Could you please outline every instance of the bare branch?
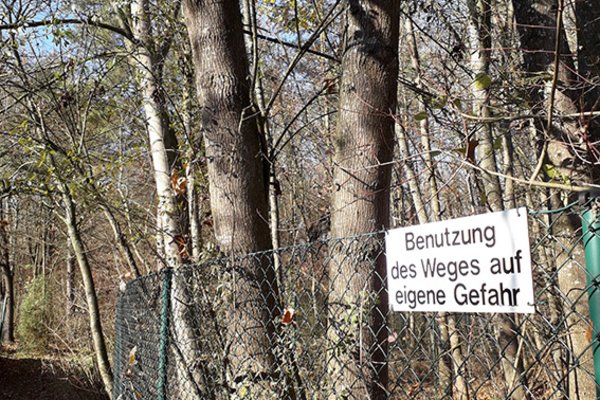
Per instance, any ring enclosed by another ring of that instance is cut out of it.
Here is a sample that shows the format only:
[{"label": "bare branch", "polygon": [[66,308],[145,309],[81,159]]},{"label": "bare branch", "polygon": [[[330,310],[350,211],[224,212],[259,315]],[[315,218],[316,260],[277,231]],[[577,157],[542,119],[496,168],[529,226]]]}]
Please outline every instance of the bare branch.
[{"label": "bare branch", "polygon": [[[282,40],[278,38],[268,36],[257,33],[256,36],[260,39],[269,42],[278,44],[287,47],[302,50],[302,47],[299,47],[298,44],[293,43]],[[304,52],[311,54],[327,59],[336,63],[340,63],[340,60],[336,57],[332,55],[308,48]],[[252,35],[251,31],[245,29],[244,34],[248,35]],[[306,48],[306,46],[303,47]]]},{"label": "bare branch", "polygon": [[137,43],[137,41],[133,36],[131,32],[125,29],[96,20],[93,16],[85,19],[77,18],[69,18],[59,19],[55,18],[42,20],[27,21],[9,24],[4,24],[0,25],[0,31],[10,30],[22,28],[28,29],[29,28],[33,28],[50,26],[69,25],[86,25],[98,27],[115,33],[127,39],[132,42]]}]

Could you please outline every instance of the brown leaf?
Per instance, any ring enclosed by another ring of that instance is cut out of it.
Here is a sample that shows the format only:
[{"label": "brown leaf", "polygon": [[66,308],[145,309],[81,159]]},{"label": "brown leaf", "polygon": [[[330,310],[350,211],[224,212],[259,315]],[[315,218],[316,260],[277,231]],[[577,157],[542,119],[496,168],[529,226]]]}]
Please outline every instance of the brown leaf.
[{"label": "brown leaf", "polygon": [[189,259],[189,255],[187,251],[187,246],[186,248],[187,241],[185,237],[181,235],[176,235],[174,239],[176,244],[177,244],[180,257],[185,261]]},{"label": "brown leaf", "polygon": [[187,181],[186,177],[182,176],[178,176],[177,172],[174,171],[171,177],[171,184],[173,189],[177,196],[184,196],[187,190]]},{"label": "brown leaf", "polygon": [[291,325],[289,324],[295,325],[294,316],[295,318],[295,310],[292,308],[286,308],[282,316],[282,322],[281,320],[282,325]]},{"label": "brown leaf", "polygon": [[479,144],[479,140],[475,139],[470,139],[468,142],[466,152],[466,160],[472,163],[475,163],[475,150],[476,148]]}]

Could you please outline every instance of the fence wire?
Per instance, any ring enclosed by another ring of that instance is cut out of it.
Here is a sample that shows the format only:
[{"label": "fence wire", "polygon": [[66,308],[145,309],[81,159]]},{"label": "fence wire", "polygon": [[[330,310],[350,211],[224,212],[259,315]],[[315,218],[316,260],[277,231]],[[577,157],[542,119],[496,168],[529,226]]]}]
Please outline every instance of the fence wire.
[{"label": "fence wire", "polygon": [[597,288],[597,281],[587,278],[577,210],[570,206],[556,213],[530,213],[529,221],[536,314],[392,313],[387,309],[385,287],[385,252],[383,234],[378,233],[349,238],[318,241],[265,253],[220,259],[145,276],[129,283],[117,304],[114,399],[412,399],[595,399],[594,372],[592,358],[592,332],[586,291]]}]

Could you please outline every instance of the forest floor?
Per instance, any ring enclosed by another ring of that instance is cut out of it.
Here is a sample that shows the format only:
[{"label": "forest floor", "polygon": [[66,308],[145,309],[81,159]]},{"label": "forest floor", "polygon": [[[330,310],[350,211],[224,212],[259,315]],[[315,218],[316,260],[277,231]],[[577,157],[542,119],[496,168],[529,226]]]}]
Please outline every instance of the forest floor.
[{"label": "forest floor", "polygon": [[16,353],[13,349],[0,349],[0,399],[5,400],[105,400],[109,398],[102,392],[101,385],[92,382],[91,378],[79,369],[67,367],[68,363],[57,359],[44,358]]}]

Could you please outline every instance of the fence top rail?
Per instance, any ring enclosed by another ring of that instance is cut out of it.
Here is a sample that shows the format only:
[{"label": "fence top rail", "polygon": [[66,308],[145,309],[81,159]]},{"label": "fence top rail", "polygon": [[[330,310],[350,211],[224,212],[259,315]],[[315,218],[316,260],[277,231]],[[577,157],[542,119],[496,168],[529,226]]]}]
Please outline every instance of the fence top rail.
[{"label": "fence top rail", "polygon": [[[201,268],[216,264],[233,263],[250,258],[259,258],[275,254],[298,251],[305,251],[312,247],[322,248],[333,243],[352,241],[368,238],[373,238],[386,233],[391,229],[403,226],[401,225],[390,228],[343,237],[323,237],[299,243],[295,243],[287,246],[282,246],[276,249],[270,249],[242,254],[233,254],[228,256],[222,255],[201,262],[184,264],[179,268]],[[596,201],[596,197],[592,196],[582,196],[577,200],[569,203],[562,207],[554,209],[544,209],[532,210],[527,207],[527,212],[529,216],[552,215],[568,212],[574,210],[578,212],[590,206]],[[171,267],[165,267],[160,270],[147,273],[128,282],[127,285],[133,284],[138,281],[143,280],[162,275],[164,271],[174,269]]]}]

